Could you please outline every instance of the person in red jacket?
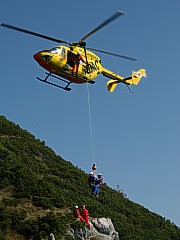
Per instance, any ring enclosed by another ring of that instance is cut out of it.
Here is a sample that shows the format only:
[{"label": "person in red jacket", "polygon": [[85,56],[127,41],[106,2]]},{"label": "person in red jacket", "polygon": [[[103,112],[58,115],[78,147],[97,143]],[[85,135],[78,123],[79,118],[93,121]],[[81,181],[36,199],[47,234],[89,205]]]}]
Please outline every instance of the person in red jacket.
[{"label": "person in red jacket", "polygon": [[81,215],[87,225],[87,226],[90,230],[89,216],[89,213],[87,209],[86,208],[85,204],[83,204],[82,207]]},{"label": "person in red jacket", "polygon": [[76,76],[78,74],[78,70],[80,62],[81,60],[83,63],[87,63],[86,62],[83,58],[80,51],[78,51],[77,55],[74,55],[72,59],[73,63],[72,71],[72,75],[75,71],[76,68]]},{"label": "person in red jacket", "polygon": [[79,218],[81,221],[85,222],[85,219],[81,216],[78,206],[76,205],[74,210],[74,214],[73,212],[75,218]]},{"label": "person in red jacket", "polygon": [[79,218],[80,212],[78,206],[76,204],[73,214],[75,218]]}]

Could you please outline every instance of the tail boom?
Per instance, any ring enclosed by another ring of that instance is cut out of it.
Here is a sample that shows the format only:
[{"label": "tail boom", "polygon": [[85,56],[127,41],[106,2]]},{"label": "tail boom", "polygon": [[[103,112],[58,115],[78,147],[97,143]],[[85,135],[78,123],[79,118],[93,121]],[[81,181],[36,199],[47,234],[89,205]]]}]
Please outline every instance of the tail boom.
[{"label": "tail boom", "polygon": [[[118,75],[117,74],[115,79],[112,79],[107,82],[107,88],[109,92],[113,92],[115,89],[118,83],[121,83],[119,82],[129,85],[133,84],[137,86],[140,81],[142,77],[146,77],[146,70],[144,69],[139,69],[141,70],[135,71],[137,72],[133,71],[131,76],[126,78],[124,78]],[[114,74],[112,77],[114,78]]]}]

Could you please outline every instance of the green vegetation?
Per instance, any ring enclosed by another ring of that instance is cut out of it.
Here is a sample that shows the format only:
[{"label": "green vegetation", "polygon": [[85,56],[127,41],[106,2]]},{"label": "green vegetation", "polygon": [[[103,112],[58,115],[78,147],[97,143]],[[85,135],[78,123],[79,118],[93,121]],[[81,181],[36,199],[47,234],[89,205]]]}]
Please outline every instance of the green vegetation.
[{"label": "green vegetation", "polygon": [[4,117],[0,115],[0,215],[0,240],[11,239],[15,240],[20,239],[24,240],[31,239],[36,240],[47,239],[47,235],[52,231],[55,235],[57,240],[65,236],[66,240],[73,239],[67,234],[69,226],[74,220],[72,212],[75,204],[79,205],[85,202],[91,217],[107,217],[111,218],[116,230],[119,234],[120,239],[127,240],[180,240],[180,229],[173,223],[124,197],[124,194],[113,189],[104,184],[98,201],[92,197],[87,184],[87,173],[56,155],[53,150],[46,146],[45,143],[37,139],[32,135]]}]

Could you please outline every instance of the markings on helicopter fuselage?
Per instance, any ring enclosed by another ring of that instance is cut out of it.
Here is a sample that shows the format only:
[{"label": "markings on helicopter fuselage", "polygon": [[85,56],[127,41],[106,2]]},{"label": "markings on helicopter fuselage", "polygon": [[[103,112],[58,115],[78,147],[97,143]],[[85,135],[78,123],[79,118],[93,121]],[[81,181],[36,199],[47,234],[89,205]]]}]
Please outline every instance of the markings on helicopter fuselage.
[{"label": "markings on helicopter fuselage", "polygon": [[82,70],[84,74],[89,74],[99,70],[98,61],[98,60],[93,61],[95,62],[88,62],[88,64],[82,66]]}]

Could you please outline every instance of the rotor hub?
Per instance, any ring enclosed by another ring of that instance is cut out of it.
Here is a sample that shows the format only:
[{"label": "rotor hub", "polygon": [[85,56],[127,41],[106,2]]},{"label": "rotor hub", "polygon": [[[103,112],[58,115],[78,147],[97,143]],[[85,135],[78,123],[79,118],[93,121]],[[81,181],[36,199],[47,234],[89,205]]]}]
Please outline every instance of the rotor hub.
[{"label": "rotor hub", "polygon": [[86,42],[82,41],[84,42],[81,42],[79,43],[80,47],[86,47]]}]

